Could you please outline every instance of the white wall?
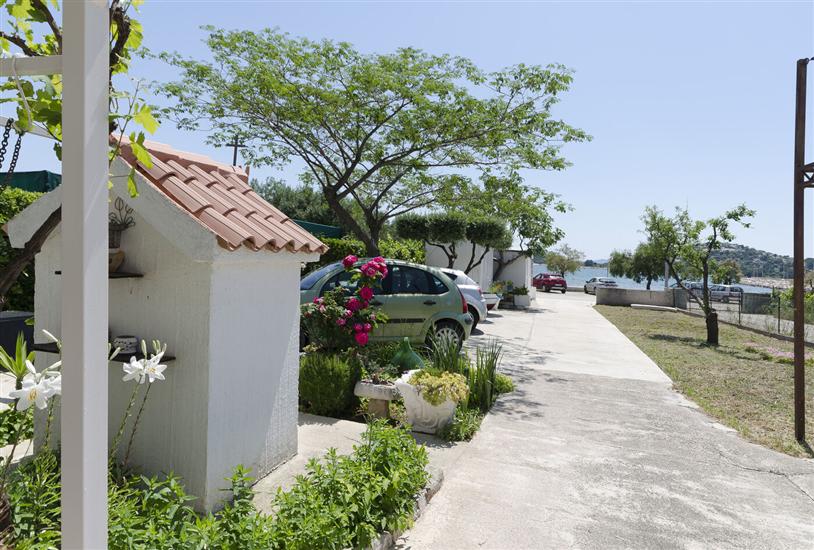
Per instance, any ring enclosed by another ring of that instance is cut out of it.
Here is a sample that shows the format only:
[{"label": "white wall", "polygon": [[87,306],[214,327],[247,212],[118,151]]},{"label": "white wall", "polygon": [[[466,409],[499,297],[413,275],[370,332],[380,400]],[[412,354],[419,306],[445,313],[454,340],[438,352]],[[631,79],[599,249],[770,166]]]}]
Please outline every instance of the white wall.
[{"label": "white wall", "polygon": [[[481,264],[472,270],[468,275],[478,283],[484,290],[488,289],[492,282],[492,274],[493,254],[491,250],[486,253]],[[439,247],[431,245],[425,245],[426,260],[426,265],[447,268],[448,266],[448,259],[443,250]],[[468,264],[472,253],[472,248],[471,243],[463,242],[458,242],[456,246],[457,257],[453,267],[460,270],[464,270]],[[480,245],[476,245],[475,252],[475,258],[477,262],[484,250]]]},{"label": "white wall", "polygon": [[[128,253],[122,271],[135,271],[145,274],[141,279],[110,279],[109,322],[111,336],[130,334],[146,340],[159,339],[168,343],[168,354],[176,355],[178,360],[166,363],[165,380],[153,385],[135,440],[130,462],[149,474],[172,471],[183,477],[189,493],[201,496],[205,493],[207,468],[206,443],[208,388],[209,326],[209,281],[212,267],[208,264],[191,262],[136,214],[136,226],[122,233],[122,249]],[[61,275],[55,275],[54,270],[61,270],[60,232],[56,231],[48,240],[36,259],[35,318],[35,341],[43,341],[41,328],[60,336]],[[133,382],[122,382],[122,361],[110,362],[108,423],[110,440],[115,436],[134,387]],[[41,368],[56,360],[56,355],[37,353],[37,364]],[[135,413],[128,422],[121,450],[126,446]],[[52,429],[52,441],[59,440],[59,422]]]},{"label": "white wall", "polygon": [[[299,313],[299,282],[301,261],[314,261],[318,255],[260,252],[241,249],[231,252],[217,246],[213,237],[209,261],[194,261],[136,213],[136,225],[123,233],[121,247],[128,255],[120,271],[143,272],[143,278],[110,279],[110,336],[131,334],[149,341],[155,338],[168,343],[167,353],[177,357],[164,372],[166,380],[153,384],[129,462],[148,475],[172,471],[182,477],[188,492],[199,498],[192,503],[199,509],[210,509],[228,495],[221,490],[229,485],[225,480],[238,464],[254,468],[253,476],[263,475],[297,452],[297,426]],[[36,341],[43,341],[41,328],[61,335],[61,276],[53,273],[61,268],[60,229],[55,230],[36,259],[35,317]],[[122,361],[109,363],[109,440],[114,438],[135,383],[122,381]],[[37,353],[39,369],[58,359],[54,355]],[[37,418],[38,444],[42,444],[44,414]],[[58,414],[52,430],[52,443],[59,442]],[[131,417],[120,449],[124,448],[130,433]]]},{"label": "white wall", "polygon": [[[524,286],[531,289],[531,283],[533,263],[532,258],[523,254],[523,256],[509,263],[497,277],[499,280],[510,281],[516,286]],[[505,261],[510,261],[518,256],[521,256],[520,252],[508,250],[503,252],[503,257]]]},{"label": "white wall", "polygon": [[[240,250],[222,254],[213,264],[210,321],[211,361],[212,369],[209,379],[208,473],[207,487],[215,491],[238,463],[251,468],[255,477],[264,475],[297,453],[298,378],[299,368],[299,288],[301,256],[284,252],[272,255],[264,254],[264,261],[258,261],[258,253]],[[217,499],[218,494],[211,494],[208,500]]]}]

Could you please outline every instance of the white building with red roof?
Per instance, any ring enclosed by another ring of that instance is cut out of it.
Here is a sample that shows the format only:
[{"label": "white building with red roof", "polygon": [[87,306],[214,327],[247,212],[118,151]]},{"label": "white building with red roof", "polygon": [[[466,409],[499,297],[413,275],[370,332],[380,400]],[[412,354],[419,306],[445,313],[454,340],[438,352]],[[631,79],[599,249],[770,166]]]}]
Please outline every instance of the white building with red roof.
[{"label": "white building with red roof", "polygon": [[[117,196],[133,209],[134,226],[122,232],[120,249],[126,258],[116,274],[111,274],[109,297],[110,336],[133,335],[148,341],[155,339],[168,343],[166,380],[153,385],[129,462],[147,474],[172,471],[183,477],[187,490],[199,498],[196,504],[203,509],[215,508],[224,496],[225,480],[239,463],[251,468],[258,478],[297,453],[297,424],[299,315],[299,282],[302,263],[316,261],[328,247],[259,196],[249,187],[247,172],[203,156],[175,150],[163,144],[145,142],[153,163],[149,168],[136,160],[127,144],[112,166],[111,210]],[[61,334],[61,228],[56,229],[36,257],[35,335],[46,329],[57,335]],[[12,246],[21,247],[61,202],[61,187],[43,196],[6,225]],[[132,392],[132,382],[123,382],[121,360],[109,364],[109,436],[114,437]],[[131,197],[127,187],[127,174],[135,167],[138,197]],[[41,351],[36,359],[40,366],[52,363],[55,357]]]}]

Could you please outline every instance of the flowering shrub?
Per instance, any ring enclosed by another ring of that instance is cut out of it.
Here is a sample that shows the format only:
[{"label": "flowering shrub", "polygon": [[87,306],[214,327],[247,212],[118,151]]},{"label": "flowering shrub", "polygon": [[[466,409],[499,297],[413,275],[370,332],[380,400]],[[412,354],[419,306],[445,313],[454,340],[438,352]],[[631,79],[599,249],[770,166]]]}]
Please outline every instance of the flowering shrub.
[{"label": "flowering shrub", "polygon": [[357,267],[358,258],[352,254],[344,258],[342,263],[346,271],[352,273],[351,282],[356,283],[356,291],[352,294],[345,288],[338,286],[321,297],[315,298],[312,304],[304,304],[301,308],[302,316],[311,341],[319,348],[332,350],[349,348],[355,346],[364,346],[368,343],[370,333],[378,324],[386,321],[384,314],[370,303],[375,294],[374,289],[377,283],[387,275],[387,269],[384,258],[376,257]]},{"label": "flowering shrub", "polygon": [[425,369],[417,372],[410,377],[409,384],[414,385],[423,399],[432,405],[436,406],[441,404],[448,400],[459,403],[467,399],[469,392],[466,378],[460,374],[448,372],[442,372],[436,373]]}]

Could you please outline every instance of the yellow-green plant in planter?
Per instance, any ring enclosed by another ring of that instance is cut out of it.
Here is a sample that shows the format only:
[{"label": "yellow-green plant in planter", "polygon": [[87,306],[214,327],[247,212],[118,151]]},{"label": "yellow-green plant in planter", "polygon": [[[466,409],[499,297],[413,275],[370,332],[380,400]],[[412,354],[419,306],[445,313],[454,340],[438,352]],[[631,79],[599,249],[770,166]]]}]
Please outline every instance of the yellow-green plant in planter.
[{"label": "yellow-green plant in planter", "polygon": [[434,406],[440,405],[446,401],[451,401],[457,404],[466,400],[468,396],[468,387],[466,378],[460,374],[447,372],[434,373],[428,370],[420,370],[411,376],[408,383],[416,387],[417,390],[424,400]]}]

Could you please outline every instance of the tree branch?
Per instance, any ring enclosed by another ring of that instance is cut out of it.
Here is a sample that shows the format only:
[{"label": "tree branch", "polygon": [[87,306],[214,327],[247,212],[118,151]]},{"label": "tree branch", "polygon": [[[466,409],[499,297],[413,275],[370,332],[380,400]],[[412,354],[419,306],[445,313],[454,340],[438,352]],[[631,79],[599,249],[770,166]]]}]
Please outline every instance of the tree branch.
[{"label": "tree branch", "polygon": [[2,31],[0,31],[0,38],[3,38],[7,40],[11,43],[19,47],[25,55],[32,57],[40,56],[40,54],[28,46],[24,38],[17,35],[13,35]]}]

